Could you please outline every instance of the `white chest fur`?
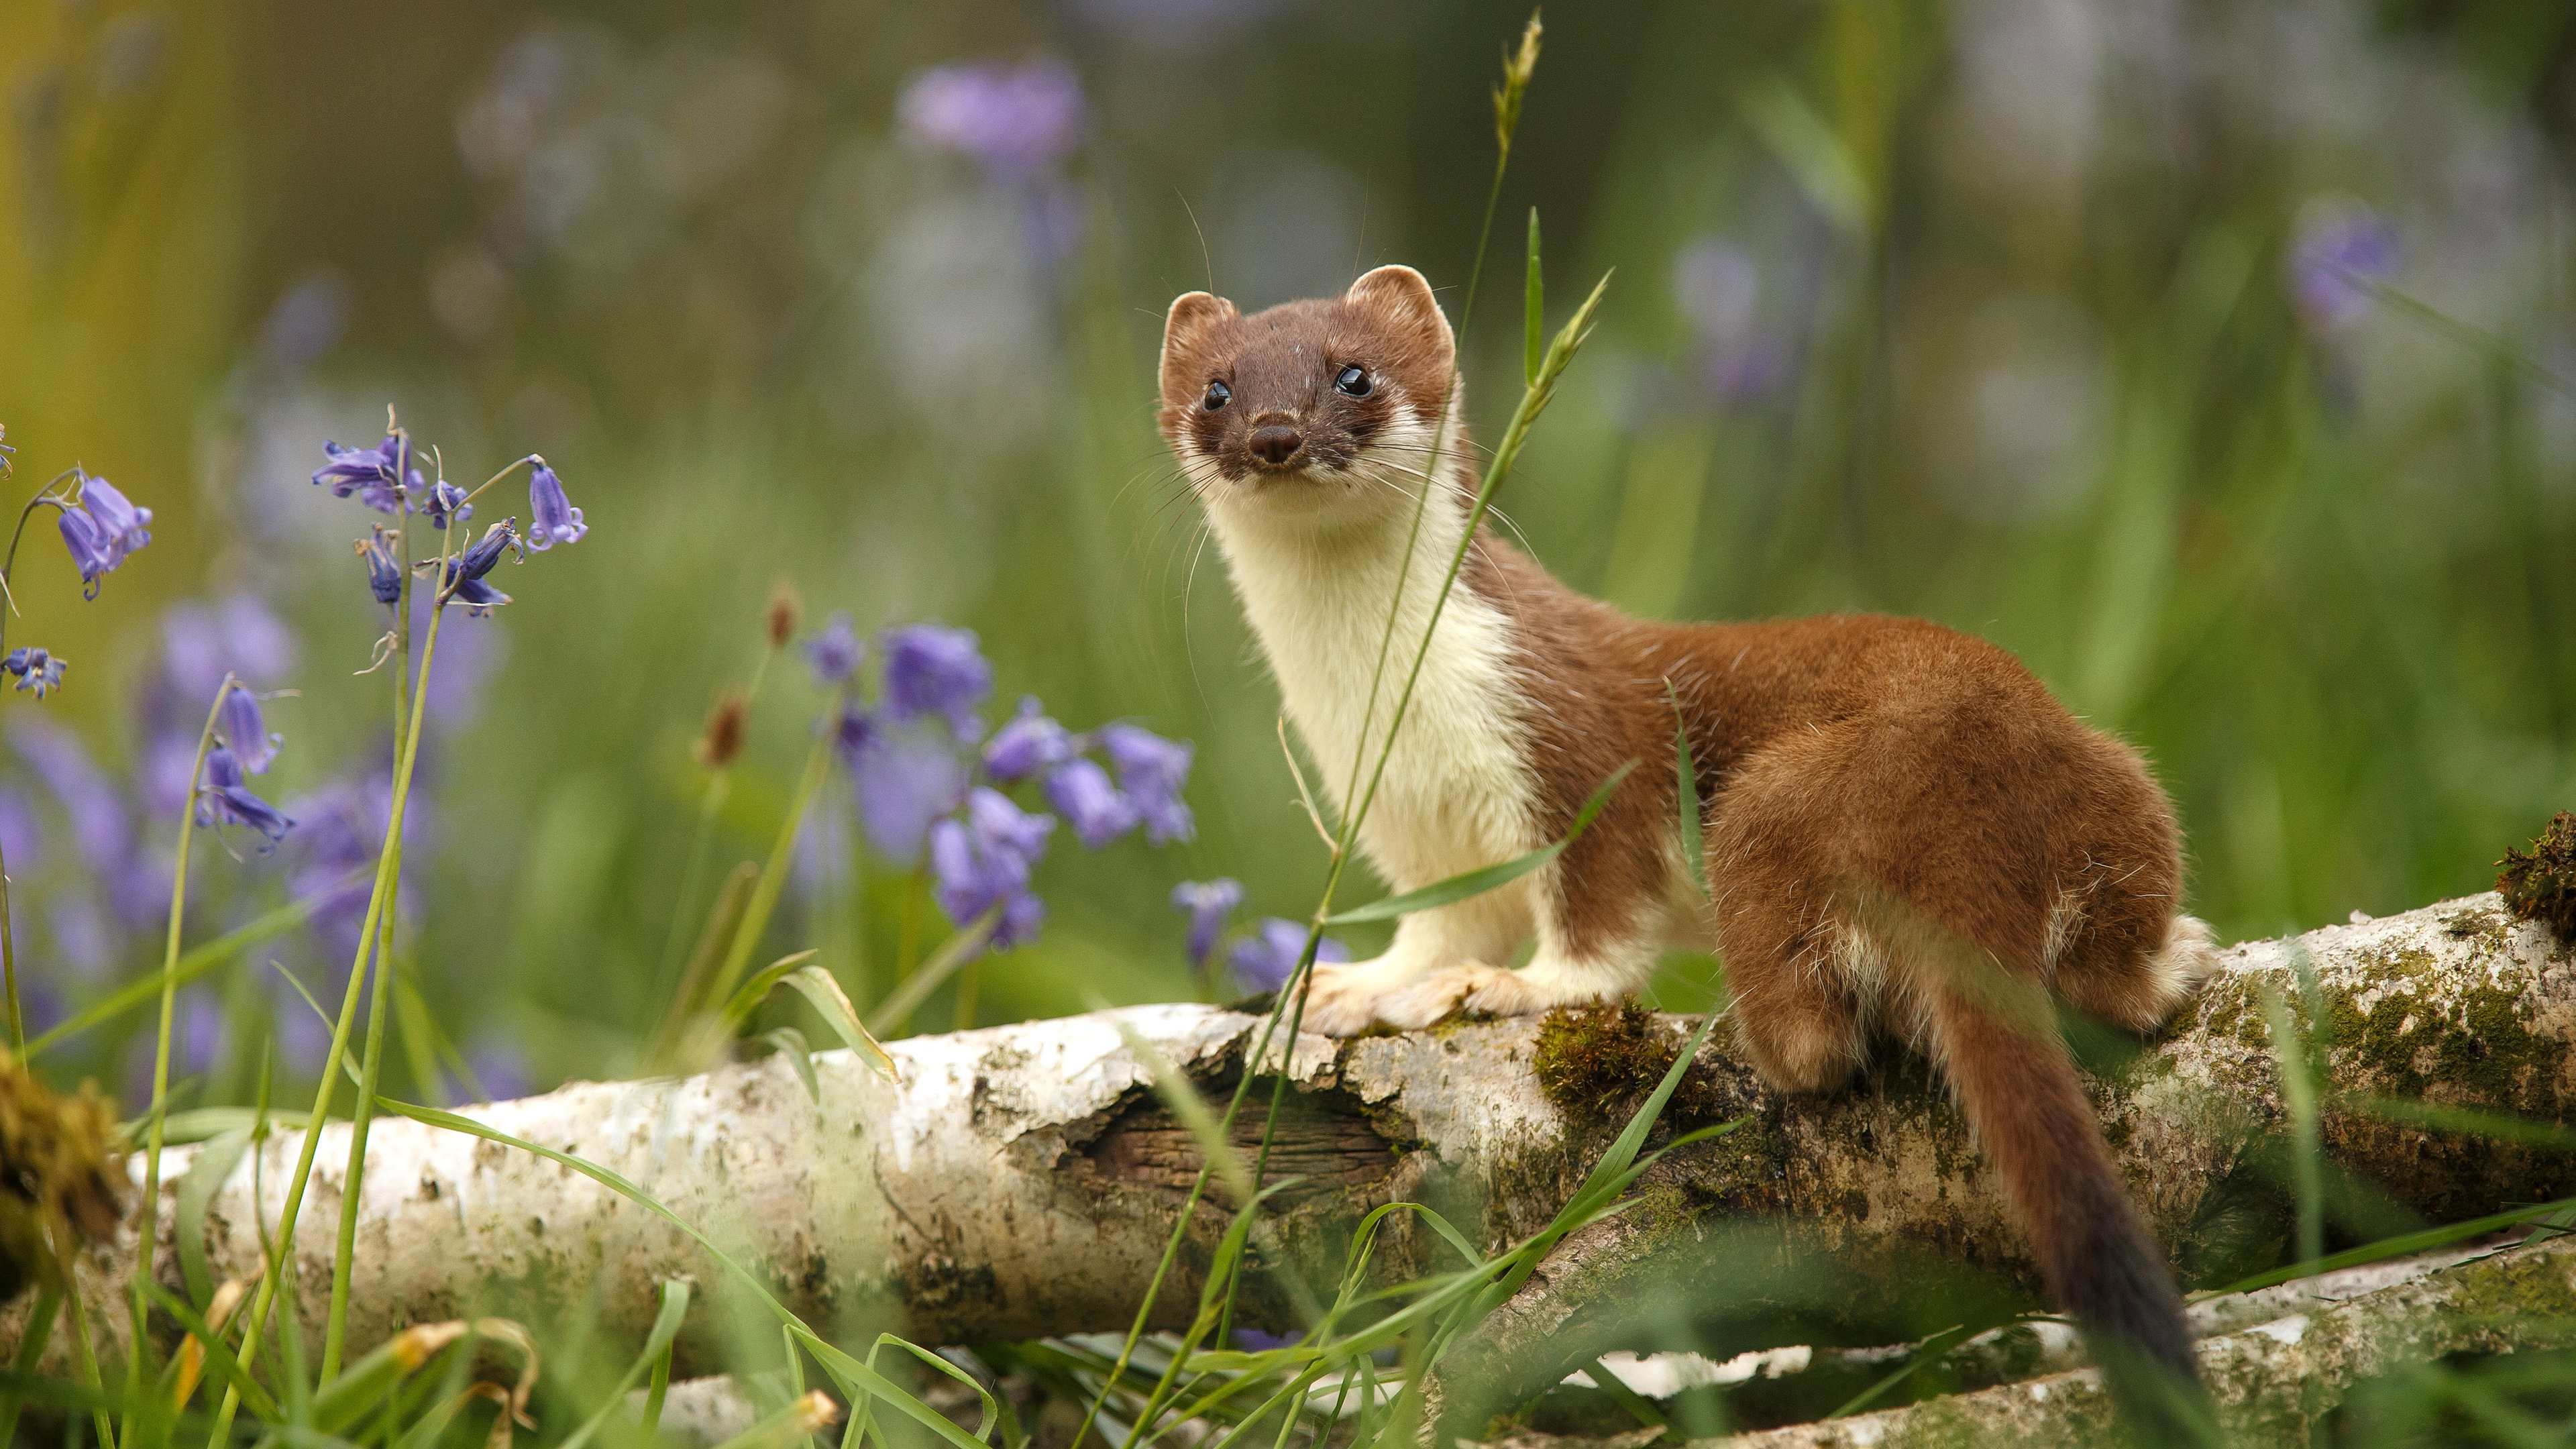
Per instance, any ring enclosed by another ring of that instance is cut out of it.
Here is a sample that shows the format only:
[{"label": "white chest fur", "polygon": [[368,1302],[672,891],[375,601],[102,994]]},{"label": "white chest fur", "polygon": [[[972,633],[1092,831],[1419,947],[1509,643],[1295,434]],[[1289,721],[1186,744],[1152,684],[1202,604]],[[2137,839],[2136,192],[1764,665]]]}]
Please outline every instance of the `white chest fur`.
[{"label": "white chest fur", "polygon": [[[1290,714],[1338,808],[1348,811],[1356,757],[1358,794],[1363,794],[1466,521],[1456,500],[1437,496],[1425,510],[1410,570],[1404,569],[1405,543],[1413,522],[1413,479],[1372,473],[1365,460],[1346,475],[1214,486],[1209,512],[1239,595],[1282,690]],[[1512,621],[1461,584],[1451,589],[1361,836],[1361,847],[1395,888],[1408,889],[1534,849],[1534,786],[1510,663]],[[1491,930],[1516,936],[1527,929],[1530,901],[1524,888],[1492,893],[1473,911]],[[1312,500],[1261,496],[1266,489],[1321,490]],[[1404,586],[1390,643],[1386,625],[1401,574]],[[1386,660],[1372,717],[1369,703],[1383,643]]]}]

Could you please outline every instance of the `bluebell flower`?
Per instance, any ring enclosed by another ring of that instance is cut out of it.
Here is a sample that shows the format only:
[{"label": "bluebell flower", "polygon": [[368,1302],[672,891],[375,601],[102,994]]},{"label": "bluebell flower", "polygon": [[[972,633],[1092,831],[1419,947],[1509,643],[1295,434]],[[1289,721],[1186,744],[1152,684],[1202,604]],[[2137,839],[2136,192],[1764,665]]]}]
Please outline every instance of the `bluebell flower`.
[{"label": "bluebell flower", "polygon": [[1188,742],[1167,740],[1132,724],[1110,724],[1096,733],[1099,743],[1117,769],[1119,784],[1143,818],[1149,840],[1156,845],[1191,838],[1194,828],[1193,814],[1181,797],[1193,759],[1193,748]]},{"label": "bluebell flower", "polygon": [[484,577],[498,562],[503,553],[519,546],[514,517],[488,527],[482,539],[448,562],[446,598],[463,606],[470,617],[488,617],[493,607],[509,604],[511,598],[486,582]]},{"label": "bluebell flower", "polygon": [[0,671],[19,677],[15,689],[32,692],[38,700],[60,686],[67,664],[39,645],[12,649],[0,663]]},{"label": "bluebell flower", "polygon": [[1042,57],[1019,66],[988,63],[951,64],[923,71],[908,81],[896,107],[903,131],[921,141],[962,153],[1003,180],[1027,180],[1054,166],[1081,143],[1085,110],[1080,84],[1071,68],[1058,58]]},{"label": "bluebell flower", "polygon": [[977,636],[971,630],[919,623],[888,630],[881,641],[884,652],[884,710],[891,722],[899,724],[932,715],[946,717],[960,740],[972,740],[982,733],[975,711],[991,689],[991,667],[979,652]]},{"label": "bluebell flower", "polygon": [[0,854],[4,854],[8,867],[23,878],[39,874],[42,866],[43,829],[35,811],[25,796],[15,789],[0,786]]},{"label": "bluebell flower", "polygon": [[1024,812],[995,790],[979,787],[968,796],[964,820],[948,817],[933,824],[928,839],[937,902],[953,923],[963,927],[996,906],[1002,907],[990,943],[998,951],[1032,938],[1044,919],[1044,906],[1028,893],[1031,873],[1055,825],[1053,817]]},{"label": "bluebell flower", "polygon": [[2400,259],[2396,237],[2377,212],[2350,201],[2313,204],[2303,210],[2286,260],[2297,309],[2315,327],[2328,333],[2347,329],[2368,313],[2376,297],[2369,283],[2394,275]]},{"label": "bluebell flower", "polygon": [[570,504],[556,471],[538,459],[530,484],[531,523],[526,540],[527,547],[542,551],[558,543],[571,544],[579,541],[588,531],[581,509]]},{"label": "bluebell flower", "polygon": [[118,567],[132,551],[148,544],[152,511],[134,506],[105,479],[82,475],[79,500],[63,508],[57,525],[84,583],[84,597],[96,598],[102,576]]},{"label": "bluebell flower", "polygon": [[837,744],[851,773],[861,823],[871,843],[889,860],[908,866],[919,857],[932,822],[958,807],[969,785],[968,772],[945,730],[885,729],[874,717],[852,709],[841,722]]},{"label": "bluebell flower", "polygon": [[394,605],[401,597],[403,582],[400,562],[393,550],[388,533],[381,525],[376,525],[370,539],[356,541],[355,549],[365,566],[371,591],[378,603]]},{"label": "bluebell flower", "polygon": [[835,613],[824,631],[804,646],[809,665],[818,682],[829,687],[846,683],[856,671],[864,657],[865,647],[853,628],[850,617],[845,613]]},{"label": "bluebell flower", "polygon": [[1071,822],[1084,847],[1097,851],[1135,828],[1142,819],[1135,804],[1113,785],[1106,771],[1090,759],[1077,757],[1058,767],[1046,779],[1044,788],[1048,801]]},{"label": "bluebell flower", "polygon": [[983,747],[982,760],[987,776],[1008,784],[1069,761],[1075,753],[1072,737],[1059,723],[1043,714],[1040,702],[1034,695],[1022,697],[1017,715],[997,729]]},{"label": "bluebell flower", "polygon": [[328,486],[337,498],[357,497],[364,505],[382,513],[399,513],[408,498],[422,491],[426,483],[420,471],[409,463],[418,456],[398,434],[389,433],[375,449],[360,449],[325,441],[327,463],[313,473],[311,481],[318,486]]},{"label": "bluebell flower", "polygon": [[[1238,981],[1251,993],[1275,991],[1285,984],[1296,968],[1309,928],[1295,921],[1270,916],[1257,923],[1253,934],[1235,945],[1228,960]],[[1318,942],[1317,963],[1346,963],[1351,959],[1347,946],[1327,936]]]},{"label": "bluebell flower", "polygon": [[199,825],[230,823],[248,826],[273,842],[282,839],[297,822],[247,789],[241,767],[231,751],[219,745],[207,753],[197,816]]},{"label": "bluebell flower", "polygon": [[462,486],[441,480],[432,487],[423,511],[435,528],[444,529],[452,522],[463,523],[473,517],[474,507],[467,501],[468,493]]},{"label": "bluebell flower", "polygon": [[217,734],[242,769],[251,774],[264,774],[274,759],[282,737],[267,733],[257,697],[247,688],[236,686],[228,690],[218,707]]},{"label": "bluebell flower", "polygon": [[1172,908],[1190,913],[1186,951],[1193,967],[1203,967],[1232,914],[1244,899],[1244,890],[1240,883],[1230,878],[1219,878],[1203,882],[1183,882],[1175,886],[1171,895]]}]

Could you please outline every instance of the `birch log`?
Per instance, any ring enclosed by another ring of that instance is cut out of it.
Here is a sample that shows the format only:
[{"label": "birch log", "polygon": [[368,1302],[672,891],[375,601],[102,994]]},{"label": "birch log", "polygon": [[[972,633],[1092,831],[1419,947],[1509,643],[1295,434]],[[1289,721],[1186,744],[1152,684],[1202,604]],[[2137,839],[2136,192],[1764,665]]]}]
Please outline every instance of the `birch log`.
[{"label": "birch log", "polygon": [[[1144,1007],[896,1042],[893,1081],[836,1052],[817,1058],[820,1102],[777,1057],[682,1080],[570,1085],[549,1095],[472,1109],[484,1122],[615,1169],[708,1233],[818,1329],[852,1335],[887,1328],[931,1344],[1123,1328],[1137,1307],[1200,1160],[1192,1140],[1155,1096],[1147,1061],[1166,1059],[1220,1103],[1239,1075],[1260,1019],[1197,1005]],[[1908,1319],[1934,1268],[2003,1297],[2033,1295],[2024,1248],[1962,1125],[1921,1065],[1894,1053],[1851,1092],[1828,1099],[1780,1098],[1724,1050],[1721,1034],[1700,1058],[1672,1119],[1746,1121],[1734,1134],[1676,1152],[1640,1185],[1644,1204],[1566,1246],[1459,1357],[1460,1382],[1541,1386],[1631,1332],[1644,1302],[1733,1322],[1736,1344],[1888,1342],[1940,1328]],[[2308,963],[2334,1033],[2331,1083],[2347,1093],[2423,1097],[2563,1123],[2576,1096],[2576,964],[2535,927],[2509,922],[2491,895],[2229,950],[2223,973],[2161,1038],[2094,1083],[2103,1123],[2132,1189],[2187,1277],[2215,1277],[2277,1253],[2292,1212],[2278,1156],[2282,1110],[2263,993],[2300,994],[2296,963]],[[1389,1199],[1424,1201],[1494,1247],[1545,1224],[1599,1154],[1643,1062],[1592,1060],[1563,1021],[1501,1020],[1340,1042],[1308,1035],[1283,1052],[1292,1089],[1270,1175],[1296,1177],[1263,1258],[1281,1273],[1338,1262],[1357,1216]],[[581,1175],[523,1152],[401,1120],[378,1119],[362,1196],[351,1322],[353,1353],[409,1322],[490,1311],[539,1322],[569,1310],[640,1342],[661,1280],[685,1275],[714,1290],[727,1274],[678,1230]],[[2358,1202],[2389,1218],[2452,1219],[2576,1191],[2568,1154],[2428,1133],[2334,1107],[2323,1134]],[[299,1142],[287,1131],[210,1184],[203,1248],[215,1279],[256,1271],[260,1217],[274,1223]],[[323,1320],[347,1128],[326,1128],[291,1264],[304,1324]],[[1228,1204],[1213,1191],[1154,1319],[1183,1319]],[[1440,1266],[1445,1247],[1397,1215],[1378,1267],[1390,1279]],[[172,1150],[156,1214],[163,1277],[178,1284],[176,1208],[196,1152]],[[92,1303],[107,1304],[136,1257],[132,1238],[81,1265]],[[721,1368],[715,1313],[692,1314],[680,1371]],[[1287,1300],[1274,1273],[1256,1278],[1242,1321],[1284,1327]],[[1643,1033],[1667,1062],[1691,1022],[1662,1017]],[[1567,1109],[1549,1099],[1533,1070],[1545,1054]],[[0,1322],[0,1352],[13,1351],[22,1305]]]}]

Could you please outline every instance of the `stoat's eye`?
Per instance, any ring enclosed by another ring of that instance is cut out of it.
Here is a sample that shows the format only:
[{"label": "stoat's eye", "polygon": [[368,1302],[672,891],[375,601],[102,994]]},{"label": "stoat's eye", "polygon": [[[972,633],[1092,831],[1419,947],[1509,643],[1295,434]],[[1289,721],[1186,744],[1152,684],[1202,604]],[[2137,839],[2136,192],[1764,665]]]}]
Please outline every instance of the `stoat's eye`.
[{"label": "stoat's eye", "polygon": [[1219,410],[1227,404],[1231,397],[1231,390],[1224,382],[1212,380],[1208,385],[1203,401],[1204,408],[1209,411]]},{"label": "stoat's eye", "polygon": [[1356,398],[1368,396],[1372,390],[1372,383],[1365,369],[1357,365],[1347,365],[1339,371],[1335,379],[1334,386],[1336,390],[1348,396]]}]

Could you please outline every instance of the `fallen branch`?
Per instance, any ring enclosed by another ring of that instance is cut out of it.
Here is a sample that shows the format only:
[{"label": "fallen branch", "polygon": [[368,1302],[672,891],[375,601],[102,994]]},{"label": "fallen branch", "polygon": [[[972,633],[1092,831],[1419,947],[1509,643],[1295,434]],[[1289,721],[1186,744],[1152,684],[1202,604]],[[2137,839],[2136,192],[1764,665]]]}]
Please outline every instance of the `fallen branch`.
[{"label": "fallen branch", "polygon": [[[1156,1098],[1122,1023],[1213,1093],[1239,1074],[1256,1019],[1207,1007],[1165,1005],[896,1042],[899,1081],[878,1078],[840,1052],[816,1058],[820,1101],[775,1057],[683,1080],[587,1085],[473,1110],[479,1120],[621,1172],[714,1237],[820,1329],[850,1335],[890,1328],[930,1343],[1016,1339],[1125,1326],[1200,1161],[1195,1143]],[[1933,1268],[2004,1308],[2035,1301],[2022,1243],[1958,1120],[1919,1064],[1900,1057],[1836,1099],[1781,1099],[1711,1047],[1672,1115],[1678,1120],[1749,1119],[1742,1131],[1674,1154],[1640,1185],[1641,1206],[1569,1241],[1443,1372],[1494,1394],[1547,1384],[1636,1329],[1625,1309],[1677,1294],[1730,1345],[1886,1343],[1947,1327],[1908,1316]],[[2293,961],[2307,959],[2335,1027],[2332,1082],[2352,1094],[2421,1097],[2563,1122],[2575,1093],[2576,965],[2485,896],[2228,952],[2223,974],[2166,1037],[2097,1084],[2097,1102],[2131,1187],[2187,1272],[2215,1280],[2276,1259],[2292,1210],[2277,1150],[2282,1109],[2262,993],[2300,994]],[[1299,1039],[1272,1177],[1295,1176],[1265,1262],[1336,1266],[1358,1215],[1392,1198],[1429,1202],[1490,1246],[1536,1230],[1568,1195],[1617,1124],[1597,1110],[1641,1064],[1590,1060],[1558,1030],[1549,1050],[1571,1117],[1538,1089],[1539,1023],[1501,1020],[1349,1042]],[[573,1308],[604,1332],[642,1339],[665,1277],[721,1285],[726,1274],[685,1236],[592,1181],[532,1155],[405,1121],[378,1120],[362,1206],[349,1338],[359,1352],[401,1324],[490,1311],[539,1321]],[[2348,1178],[2347,1217],[2454,1219],[2576,1191],[2567,1153],[2462,1138],[2334,1109],[2323,1132]],[[260,1215],[273,1222],[296,1143],[290,1133],[243,1157],[208,1199],[203,1248],[216,1280],[252,1271]],[[328,1129],[290,1275],[312,1324],[321,1321],[346,1127]],[[1396,1217],[1378,1266],[1390,1278],[1450,1261],[1434,1236]],[[1204,1212],[1156,1322],[1178,1323],[1225,1213]],[[197,1153],[175,1149],[164,1163],[160,1261],[176,1286],[177,1203]],[[91,1302],[110,1302],[134,1257],[132,1238],[81,1265]],[[1288,1296],[1259,1275],[1238,1321],[1286,1327]],[[713,1313],[680,1340],[681,1372],[721,1366]],[[1668,1061],[1686,1023],[1663,1018],[1639,1034]],[[0,1352],[16,1339],[15,1313],[0,1322]]]}]

